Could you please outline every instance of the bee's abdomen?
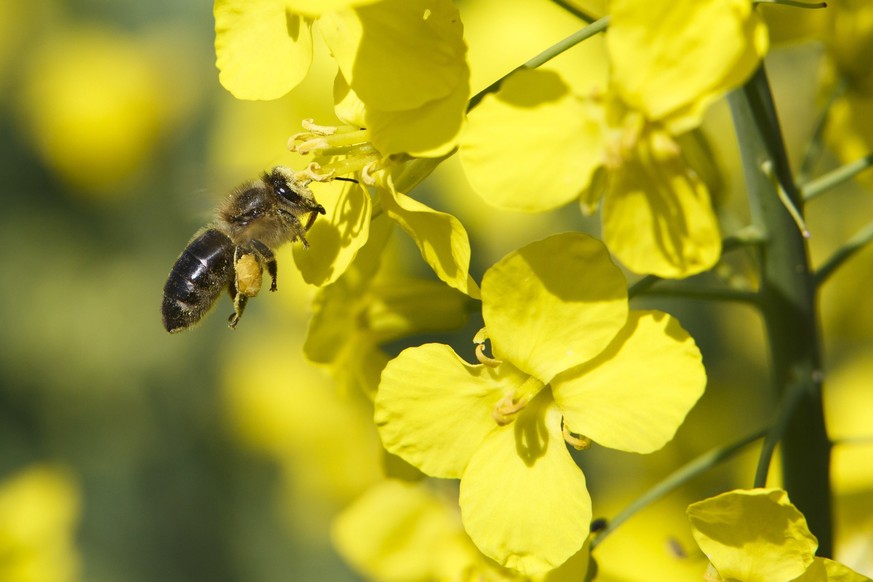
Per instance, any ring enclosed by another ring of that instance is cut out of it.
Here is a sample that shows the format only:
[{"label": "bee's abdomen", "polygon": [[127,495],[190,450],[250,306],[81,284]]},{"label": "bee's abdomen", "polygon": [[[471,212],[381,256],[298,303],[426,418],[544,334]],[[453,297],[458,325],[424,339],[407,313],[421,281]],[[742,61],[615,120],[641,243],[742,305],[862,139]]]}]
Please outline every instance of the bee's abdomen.
[{"label": "bee's abdomen", "polygon": [[223,290],[227,289],[233,277],[233,244],[229,237],[216,229],[209,229],[193,240],[180,255],[170,273],[164,288],[162,306],[162,317],[165,329],[171,333],[183,330],[197,322],[209,310]]}]

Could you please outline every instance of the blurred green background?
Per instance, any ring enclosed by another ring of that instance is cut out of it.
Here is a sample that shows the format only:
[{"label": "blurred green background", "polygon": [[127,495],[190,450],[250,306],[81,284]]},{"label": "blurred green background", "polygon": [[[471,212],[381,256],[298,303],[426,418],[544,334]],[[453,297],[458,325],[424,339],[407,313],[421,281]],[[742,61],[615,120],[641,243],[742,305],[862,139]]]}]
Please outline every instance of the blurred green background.
[{"label": "blurred green background", "polygon": [[[214,65],[212,2],[178,1],[0,1],[0,244],[3,270],[0,286],[0,483],[24,483],[44,492],[27,515],[25,497],[0,506],[0,539],[11,540],[16,518],[40,531],[25,535],[62,537],[65,522],[73,536],[72,562],[58,540],[34,542],[46,554],[32,559],[57,562],[35,578],[19,571],[20,580],[74,580],[137,581],[355,579],[328,546],[325,527],[293,527],[288,512],[280,512],[277,465],[247,448],[233,434],[219,378],[231,355],[256,335],[266,315],[252,308],[240,333],[230,333],[224,325],[228,302],[195,331],[171,337],[162,328],[158,311],[164,279],[177,255],[231,187],[281,160],[286,139],[299,125],[300,116],[285,105],[237,103],[220,87]],[[5,545],[0,558],[0,578],[14,574],[15,550]],[[283,273],[286,293],[293,291],[293,266],[288,260]],[[329,82],[320,111],[330,112]],[[49,474],[27,472],[49,466]],[[303,334],[305,318],[293,327]],[[320,524],[325,510],[313,509]]]},{"label": "blurred green background", "polygon": [[[32,575],[11,580],[176,581],[358,580],[330,546],[329,526],[336,513],[381,477],[378,441],[362,397],[337,392],[328,375],[304,362],[301,351],[311,293],[295,274],[288,248],[280,254],[280,293],[253,300],[238,331],[226,330],[227,300],[198,328],[172,337],[162,329],[158,309],[164,279],[177,255],[228,189],[272,165],[294,161],[283,148],[304,117],[332,123],[331,84],[335,67],[320,53],[308,80],[285,99],[271,103],[238,103],[219,86],[214,61],[211,1],[0,1],[0,500],[0,540],[31,539],[39,551],[20,546],[0,555],[0,571],[13,562]],[[672,469],[712,447],[743,436],[767,423],[773,403],[766,395],[766,350],[759,321],[750,307],[648,299],[634,305],[661,308],[677,315],[701,346],[710,377],[708,391],[672,444],[647,458],[597,449],[577,455],[588,477],[597,516],[609,516]],[[644,512],[597,550],[605,580],[645,579],[645,571],[701,572],[700,562],[684,520],[684,507],[693,500],[753,481],[754,450]],[[869,299],[873,258],[868,249],[837,275],[822,297],[829,370],[840,383],[828,411],[849,437],[863,435],[873,370],[873,312]],[[550,233],[571,228],[597,233],[597,220],[583,220],[574,205],[546,216],[517,215],[490,210],[472,192],[452,159],[417,194],[438,209],[454,212],[471,232],[474,278],[508,251]],[[771,72],[793,154],[801,156],[823,98],[818,88],[824,48],[794,39],[771,57]],[[871,486],[872,450],[858,446],[838,474],[839,537],[850,550],[848,564],[870,574]],[[818,262],[873,215],[870,191],[851,186],[809,209],[814,257]],[[507,70],[573,29],[572,18],[556,29],[554,4],[532,0],[494,31],[531,39],[501,54]],[[746,221],[741,178],[728,112],[722,103],[713,109],[706,124],[726,179],[720,197],[726,232]],[[740,255],[722,268],[720,276],[754,285],[749,259]],[[455,340],[459,353],[472,357],[469,340],[478,325],[475,319]],[[535,35],[526,10],[551,11]],[[403,240],[412,271],[426,272]],[[472,33],[483,16],[462,11]],[[837,163],[826,154],[822,167]]]}]

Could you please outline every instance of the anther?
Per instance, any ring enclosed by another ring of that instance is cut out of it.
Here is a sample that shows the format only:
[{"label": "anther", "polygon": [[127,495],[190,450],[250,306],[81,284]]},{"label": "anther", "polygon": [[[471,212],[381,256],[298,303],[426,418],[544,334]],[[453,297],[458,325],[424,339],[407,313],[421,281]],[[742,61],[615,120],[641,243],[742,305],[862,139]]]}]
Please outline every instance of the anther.
[{"label": "anther", "polygon": [[327,182],[332,180],[335,172],[332,170],[325,172],[319,164],[315,162],[310,162],[305,169],[295,173],[295,178],[306,184],[310,182]]},{"label": "anther", "polygon": [[472,341],[476,345],[475,354],[479,363],[490,367],[495,368],[500,365],[502,361],[491,357],[485,354],[485,342],[490,339],[486,328],[482,327],[475,335]]},{"label": "anther", "polygon": [[334,126],[325,126],[316,124],[313,119],[304,119],[302,122],[302,127],[306,130],[310,132],[315,133],[322,135],[331,135],[337,132],[337,128]]},{"label": "anther", "polygon": [[562,432],[564,440],[571,446],[578,450],[586,450],[590,448],[592,444],[592,440],[590,438],[571,432],[568,427],[567,424],[562,421]]},{"label": "anther", "polygon": [[521,411],[526,407],[530,400],[530,396],[524,396],[518,400],[515,399],[515,394],[514,392],[507,395],[499,401],[492,412],[492,416],[499,426],[504,426],[510,424]]}]

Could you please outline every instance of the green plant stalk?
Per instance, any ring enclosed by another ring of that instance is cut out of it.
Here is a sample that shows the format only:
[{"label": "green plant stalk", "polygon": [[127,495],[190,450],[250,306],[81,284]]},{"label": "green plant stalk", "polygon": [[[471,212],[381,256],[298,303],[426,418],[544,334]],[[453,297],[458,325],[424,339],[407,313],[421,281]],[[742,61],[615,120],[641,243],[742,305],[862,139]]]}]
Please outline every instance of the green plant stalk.
[{"label": "green plant stalk", "polygon": [[[796,223],[780,198],[777,190],[780,185],[789,200],[802,217],[803,202],[792,176],[765,70],[762,66],[743,88],[732,93],[728,98],[740,147],[753,223],[765,233],[765,242],[760,248],[761,272],[760,294],[761,310],[768,336],[772,370],[771,378],[776,399],[784,401],[788,393],[797,398],[793,412],[784,424],[774,425],[772,440],[780,441],[784,486],[794,504],[804,513],[811,530],[819,541],[818,556],[832,556],[831,492],[829,475],[831,446],[826,434],[822,402],[822,380],[819,323],[816,305],[815,280],[811,271],[806,243]],[[772,174],[765,169],[768,165],[772,167]]]},{"label": "green plant stalk", "polygon": [[605,31],[609,27],[610,17],[606,16],[588,25],[565,38],[511,71],[469,99],[467,108],[468,112],[477,106],[484,96],[497,91],[504,80],[519,70],[537,68],[542,65],[585,40]]},{"label": "green plant stalk", "polygon": [[849,181],[862,172],[873,167],[873,154],[869,154],[865,157],[840,167],[816,179],[809,182],[802,187],[802,192],[804,201],[808,201],[832,189],[841,184]]},{"label": "green plant stalk", "polygon": [[648,490],[608,522],[605,528],[596,535],[591,544],[592,550],[623,523],[640,511],[687,483],[694,478],[709,471],[717,465],[734,457],[748,446],[766,435],[769,430],[761,430],[735,442],[711,450],[703,454],[679,468]]}]

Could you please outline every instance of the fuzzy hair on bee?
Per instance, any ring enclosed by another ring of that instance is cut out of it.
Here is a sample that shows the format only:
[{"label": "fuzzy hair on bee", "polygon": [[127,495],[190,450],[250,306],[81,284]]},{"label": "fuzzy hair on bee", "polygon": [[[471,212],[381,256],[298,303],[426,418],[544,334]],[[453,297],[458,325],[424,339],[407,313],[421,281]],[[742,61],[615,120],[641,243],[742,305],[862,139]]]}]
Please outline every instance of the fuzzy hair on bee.
[{"label": "fuzzy hair on bee", "polygon": [[265,269],[271,278],[270,291],[277,291],[277,266],[274,251],[283,244],[300,240],[305,247],[310,246],[305,236],[319,214],[325,214],[325,209],[316,201],[306,182],[297,178],[293,170],[279,165],[256,180],[239,185],[218,207],[215,220],[194,235],[173,266],[164,287],[161,311],[164,328],[172,334],[195,325],[213,306],[223,290],[227,290],[232,300],[234,311],[228,319],[229,327],[236,328],[249,298],[257,296]]}]

